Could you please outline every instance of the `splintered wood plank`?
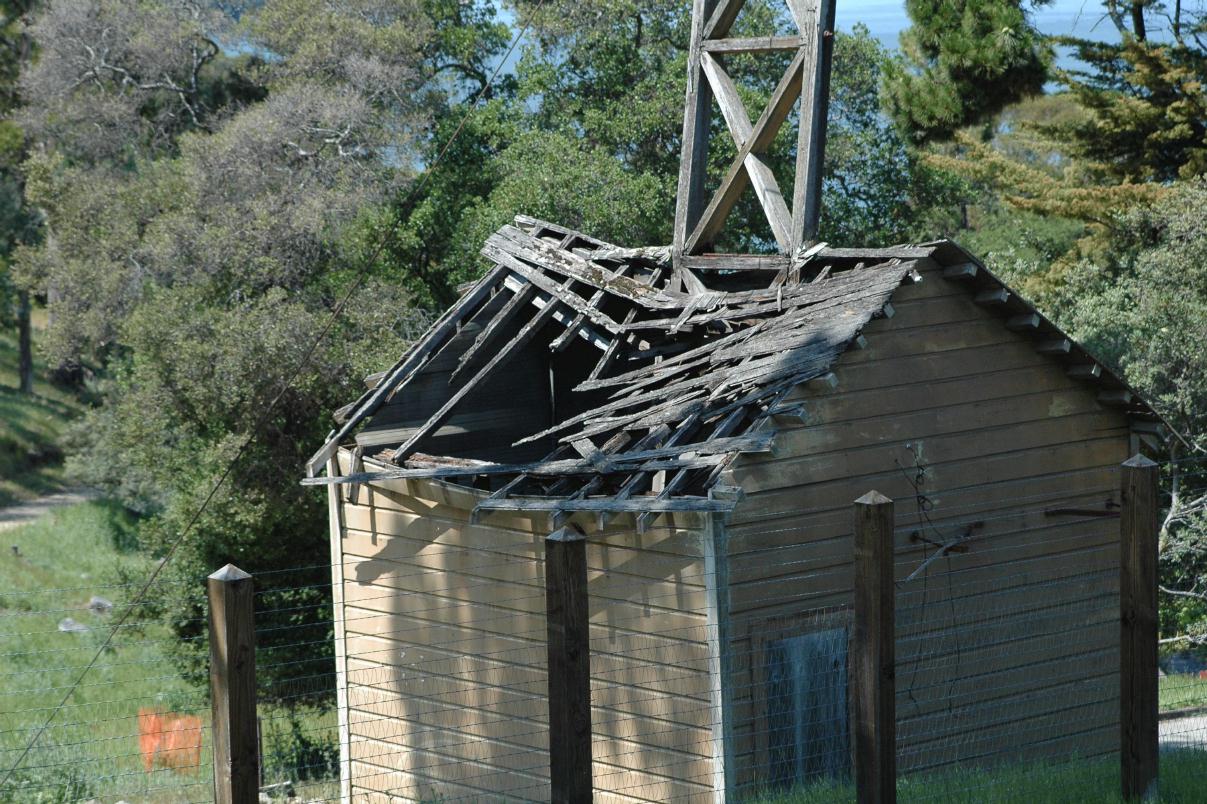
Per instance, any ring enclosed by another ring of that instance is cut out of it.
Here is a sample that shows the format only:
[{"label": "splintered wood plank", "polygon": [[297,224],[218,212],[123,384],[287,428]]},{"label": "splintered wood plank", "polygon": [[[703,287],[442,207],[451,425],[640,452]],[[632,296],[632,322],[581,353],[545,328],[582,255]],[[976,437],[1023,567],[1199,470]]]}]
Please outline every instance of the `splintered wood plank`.
[{"label": "splintered wood plank", "polygon": [[[680,309],[687,297],[683,294],[671,294],[610,270],[579,255],[527,235],[515,227],[504,226],[488,238],[483,254],[494,261],[501,253],[506,259],[495,260],[535,283],[543,290],[550,291],[542,283],[556,285],[556,281],[548,276],[549,272],[560,274],[590,287],[604,290],[629,302],[635,302],[654,309]],[[588,314],[594,322],[614,333],[619,329],[610,317],[591,309]]]},{"label": "splintered wood plank", "polygon": [[[661,442],[664,437],[663,448],[686,450],[684,447],[677,447],[694,429],[700,418],[698,410],[679,423],[674,432],[667,437],[668,428],[664,425],[647,434],[651,444]],[[613,499],[619,502],[626,501],[649,476],[647,472],[636,472],[630,476],[620,488]],[[610,511],[600,511],[598,519],[598,527],[603,530],[612,515]],[[656,497],[649,502],[654,505],[665,505],[671,502],[667,497]],[[657,511],[656,507],[645,511]]]},{"label": "splintered wood plank", "polygon": [[[722,419],[713,432],[711,438],[724,438],[734,431],[745,415],[745,409],[737,409]],[[668,499],[685,485],[690,475],[689,469],[682,469],[677,472],[659,493],[657,497],[660,501]],[[637,516],[636,525],[639,533],[645,532],[653,520],[655,515],[650,512],[643,512]]]},{"label": "splintered wood plank", "polygon": [[[550,349],[555,352],[561,352],[567,347],[574,337],[585,324],[588,313],[584,310],[578,312],[573,319],[566,325],[566,330],[555,338],[550,345]],[[597,309],[602,303],[606,295],[605,291],[598,288],[587,302],[588,309]],[[619,277],[627,274],[631,269],[630,264],[625,264],[618,269],[616,273]],[[609,346],[615,341],[607,340]]]}]

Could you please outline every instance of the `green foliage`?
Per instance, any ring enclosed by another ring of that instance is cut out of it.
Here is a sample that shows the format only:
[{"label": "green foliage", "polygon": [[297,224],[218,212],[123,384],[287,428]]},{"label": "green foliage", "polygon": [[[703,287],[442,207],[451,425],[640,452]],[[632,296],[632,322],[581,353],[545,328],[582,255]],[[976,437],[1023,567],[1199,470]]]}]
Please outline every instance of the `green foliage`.
[{"label": "green foliage", "polygon": [[1199,679],[1197,675],[1185,674],[1163,675],[1159,681],[1158,699],[1160,712],[1184,709],[1196,709],[1207,706],[1207,679]]},{"label": "green foliage", "polygon": [[92,798],[95,794],[95,788],[80,768],[67,765],[62,765],[50,768],[20,769],[11,774],[0,787],[0,804],[68,804]]},{"label": "green foliage", "polygon": [[20,102],[18,82],[20,71],[31,59],[32,45],[19,18],[31,7],[31,0],[0,0],[0,327],[23,326],[17,308],[20,303],[19,292],[10,267],[12,252],[20,244],[31,240],[35,234],[37,215],[25,202],[22,177],[19,168],[25,152],[25,137],[20,127],[11,119]]},{"label": "green foliage", "polygon": [[918,141],[949,138],[960,127],[984,121],[1007,105],[1042,91],[1051,59],[1050,49],[1029,19],[1020,0],[907,0],[906,7],[912,26],[901,35],[901,55],[886,68],[883,83],[886,109],[902,130]]},{"label": "green foliage", "polygon": [[1060,40],[1071,47],[1086,67],[1057,74],[1089,114],[1084,120],[1045,128],[1054,139],[1070,143],[1073,154],[1103,166],[1118,181],[1168,181],[1207,173],[1207,53],[1198,42],[1153,43],[1126,34],[1120,44],[1078,40]]},{"label": "green foliage", "polygon": [[[299,487],[303,463],[330,427],[329,413],[359,393],[358,378],[398,355],[425,319],[354,237],[386,194],[408,178],[431,96],[419,91],[431,72],[424,50],[433,29],[418,4],[398,3],[380,15],[377,3],[342,5],[275,0],[248,8],[237,21],[212,8],[199,11],[156,0],[135,4],[91,0],[46,5],[30,22],[41,56],[22,76],[27,102],[22,119],[39,146],[23,167],[28,196],[46,215],[46,238],[17,250],[21,281],[46,293],[51,321],[43,346],[52,361],[94,366],[102,403],[70,434],[72,473],[145,514],[140,543],[154,557],[166,556],[184,538],[163,576],[171,582],[152,606],[180,638],[172,654],[185,675],[197,681],[208,659],[194,582],[231,560],[257,576],[262,599],[277,604],[262,617],[265,649],[279,649],[274,667],[310,667],[316,676],[330,676],[329,604],[321,582],[329,576],[325,506],[320,497]],[[340,299],[350,294],[348,308],[313,355],[309,350]],[[219,480],[227,481],[202,518],[192,519]],[[216,44],[233,39],[252,55],[231,55]],[[81,43],[104,56],[81,61]],[[265,698],[284,697],[277,684],[267,683]],[[300,566],[311,569],[288,577],[280,569]],[[366,280],[354,287],[352,277],[363,267]]]},{"label": "green foliage", "polygon": [[1083,263],[1067,275],[1065,283],[1044,300],[1064,312],[1064,322],[1101,357],[1120,367],[1130,381],[1184,433],[1193,438],[1200,449],[1207,443],[1207,342],[1188,326],[1201,326],[1207,316],[1207,179],[1181,183],[1155,205],[1138,207],[1120,216],[1115,231],[1111,263]]},{"label": "green foliage", "polygon": [[[137,586],[122,586],[128,576],[143,581],[152,564],[144,554],[115,549],[131,537],[133,520],[118,504],[93,502],[59,509],[32,524],[4,532],[5,555],[0,564],[0,611],[0,641],[7,656],[7,667],[0,681],[0,748],[10,765],[101,645],[114,616],[90,612],[86,607],[93,593],[110,599],[119,612]],[[140,706],[166,705],[178,711],[206,711],[205,692],[188,686],[175,676],[161,649],[171,638],[169,629],[136,613],[104,654],[6,787],[0,788],[0,802],[62,804],[97,797],[107,800],[177,801],[188,798],[188,788],[198,777],[163,771],[145,775],[137,744],[137,712]],[[64,633],[56,626],[66,616],[91,629],[83,633]],[[203,593],[199,580],[190,583],[194,596]],[[19,556],[8,550],[9,544],[18,546]]]},{"label": "green foliage", "polygon": [[956,228],[959,203],[968,191],[953,174],[930,166],[902,138],[899,132],[880,111],[878,92],[882,75],[890,57],[863,26],[858,24],[850,35],[836,36],[823,195],[822,239],[841,244],[881,245],[933,239]]},{"label": "green foliage", "polygon": [[319,715],[311,712],[304,716],[296,710],[289,710],[283,718],[276,718],[266,723],[263,738],[264,747],[263,766],[264,778],[270,782],[331,779],[339,777],[339,747],[336,733],[329,729],[314,729],[314,722]]}]

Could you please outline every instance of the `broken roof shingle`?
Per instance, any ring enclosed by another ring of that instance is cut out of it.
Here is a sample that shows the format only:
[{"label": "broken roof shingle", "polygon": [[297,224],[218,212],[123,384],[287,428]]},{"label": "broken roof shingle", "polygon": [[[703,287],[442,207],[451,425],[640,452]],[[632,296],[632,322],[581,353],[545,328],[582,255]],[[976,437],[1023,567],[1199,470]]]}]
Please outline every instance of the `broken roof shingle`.
[{"label": "broken roof shingle", "polygon": [[[730,270],[672,272],[667,249],[624,249],[530,217],[491,235],[482,252],[494,265],[359,401],[341,411],[341,424],[307,466],[312,477],[353,431],[413,379],[471,320],[482,326],[473,343],[461,353],[446,402],[399,447],[376,454],[380,470],[308,482],[357,482],[389,478],[502,476],[506,482],[479,505],[483,508],[616,511],[714,510],[717,504],[706,497],[726,464],[741,452],[770,450],[772,438],[765,424],[792,388],[824,375],[872,318],[883,313],[895,289],[914,278],[918,261],[933,258],[948,266],[974,265],[962,274],[1000,284],[951,242],[872,249],[832,249],[820,243],[792,260],[773,256],[754,262],[729,261]],[[517,444],[551,437],[557,447],[541,461],[512,464],[421,455],[418,451],[465,397],[527,341],[544,339],[554,351],[581,336],[602,350],[597,365],[574,390],[604,393],[604,401],[520,439]],[[497,344],[504,320],[527,321],[511,341]],[[509,293],[507,303],[484,312],[497,293]]]}]

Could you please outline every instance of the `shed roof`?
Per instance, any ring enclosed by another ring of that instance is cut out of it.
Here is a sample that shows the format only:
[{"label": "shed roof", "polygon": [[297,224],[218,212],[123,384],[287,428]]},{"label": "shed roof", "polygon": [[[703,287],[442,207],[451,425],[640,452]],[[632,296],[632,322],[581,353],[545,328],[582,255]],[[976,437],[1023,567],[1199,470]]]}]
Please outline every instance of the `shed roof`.
[{"label": "shed roof", "polygon": [[[1066,361],[1100,387],[1100,399],[1148,419],[1156,416],[1126,385],[950,240],[877,249],[836,249],[820,243],[791,258],[720,255],[692,263],[696,271],[672,272],[669,249],[624,249],[550,223],[522,217],[490,236],[482,252],[493,265],[363,397],[336,414],[339,426],[307,466],[312,478],[355,430],[408,384],[472,321],[481,327],[475,340],[461,354],[444,403],[400,445],[374,455],[378,469],[341,478],[311,479],[310,484],[418,477],[446,479],[503,476],[478,509],[638,511],[717,510],[732,506],[717,478],[738,453],[771,450],[774,433],[771,417],[797,412],[784,400],[797,385],[826,379],[833,365],[873,317],[893,314],[889,299],[900,284],[918,280],[917,269],[935,262],[948,280],[961,282],[1009,327],[1032,332],[1040,349]],[[598,403],[516,443],[553,438],[557,446],[541,461],[513,464],[426,454],[423,448],[470,394],[528,343],[539,342],[561,351],[576,337],[598,347],[598,362],[574,391],[593,392]],[[500,336],[524,321],[511,340]]]}]

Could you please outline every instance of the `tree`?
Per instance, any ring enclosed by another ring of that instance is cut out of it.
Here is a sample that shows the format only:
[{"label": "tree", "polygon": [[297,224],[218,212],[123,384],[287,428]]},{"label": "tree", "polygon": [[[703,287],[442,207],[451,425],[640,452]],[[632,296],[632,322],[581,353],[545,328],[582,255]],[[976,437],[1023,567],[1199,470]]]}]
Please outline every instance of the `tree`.
[{"label": "tree", "polygon": [[927,163],[916,149],[910,146],[881,109],[879,91],[882,77],[893,61],[864,25],[856,25],[852,34],[836,37],[828,135],[824,169],[822,239],[843,244],[887,245],[900,242],[929,240],[953,232],[960,224],[960,202],[968,191],[955,174]]},{"label": "tree", "polygon": [[957,129],[989,119],[1007,105],[1042,92],[1051,60],[1050,48],[1027,15],[1020,0],[907,0],[906,9],[913,25],[901,34],[901,55],[889,63],[884,73],[884,98],[887,111],[905,134],[920,142],[949,138]]},{"label": "tree", "polygon": [[1069,268],[1062,283],[1041,300],[1071,332],[1116,369],[1160,411],[1183,438],[1168,441],[1167,485],[1170,495],[1160,535],[1163,636],[1189,633],[1198,641],[1207,643],[1207,458],[1203,457],[1207,446],[1207,180],[1201,178],[1178,184],[1152,205],[1138,207],[1122,216],[1112,236],[1113,264],[1107,266],[1087,260]]},{"label": "tree", "polygon": [[[1048,154],[1045,162],[999,148],[1005,127],[1000,114],[1019,97],[990,91],[976,82],[952,83],[932,71],[910,71],[900,63],[885,76],[886,101],[901,128],[919,140],[955,140],[959,148],[941,154],[936,163],[974,179],[1007,197],[1016,208],[1081,219],[1099,230],[1130,204],[1150,202],[1160,189],[1141,185],[1197,176],[1207,169],[1207,54],[1202,37],[1207,31],[1207,14],[1176,3],[1169,12],[1162,3],[1104,1],[1104,15],[1115,27],[1119,42],[1057,37],[1050,44],[1069,48],[1076,67],[1054,70],[1052,74],[1081,112],[1054,120],[1023,121],[1032,145]],[[916,16],[910,6],[914,25],[907,33],[907,41],[940,41],[947,35],[963,41],[967,33],[946,28],[938,18]],[[980,110],[974,115],[941,114],[943,125],[933,125],[926,110],[931,103]],[[1167,19],[1170,38],[1149,39],[1153,16]],[[960,130],[964,125],[987,122],[991,114],[998,119],[980,131]]]},{"label": "tree", "polygon": [[1051,138],[1070,144],[1071,154],[1104,166],[1112,180],[1136,182],[1152,181],[1165,182],[1207,173],[1207,52],[1200,38],[1186,34],[1207,32],[1207,15],[1188,20],[1180,2],[1176,7],[1173,29],[1177,33],[1173,42],[1146,40],[1143,5],[1130,18],[1138,22],[1139,34],[1123,29],[1120,44],[1073,39],[1061,39],[1087,67],[1057,72],[1057,77],[1090,114],[1076,123],[1043,128]]},{"label": "tree", "polygon": [[[330,412],[357,394],[358,379],[402,351],[426,319],[358,237],[383,200],[410,181],[433,108],[458,87],[437,74],[432,59],[443,58],[429,11],[449,2],[358,0],[334,5],[316,0],[274,0],[248,5],[237,19],[214,6],[165,0],[52,0],[31,16],[29,29],[41,56],[22,73],[22,123],[33,145],[23,168],[28,196],[46,219],[42,241],[17,250],[16,265],[23,282],[46,291],[52,320],[44,345],[52,359],[95,366],[101,402],[70,436],[69,470],[145,513],[140,536],[151,557],[175,551],[153,605],[182,638],[175,648],[182,669],[199,678],[206,658],[195,582],[228,560],[255,574],[265,611],[263,648],[274,652],[264,694],[292,698],[299,690],[282,682],[299,675],[321,676],[329,667],[329,599],[322,586],[329,577],[325,507],[298,484],[306,457],[328,431]],[[342,297],[351,299],[326,339],[310,352]],[[200,518],[203,502],[223,477],[227,480]]]},{"label": "tree", "polygon": [[29,395],[33,390],[33,362],[30,294],[28,288],[16,286],[10,274],[10,262],[14,249],[34,237],[35,217],[25,202],[23,182],[19,169],[24,153],[24,134],[9,118],[19,105],[18,78],[21,68],[30,60],[31,42],[24,30],[20,17],[30,10],[31,0],[1,0],[0,5],[0,113],[6,118],[0,122],[0,321],[7,322],[10,307],[15,307],[15,323],[18,333],[18,391]]}]

